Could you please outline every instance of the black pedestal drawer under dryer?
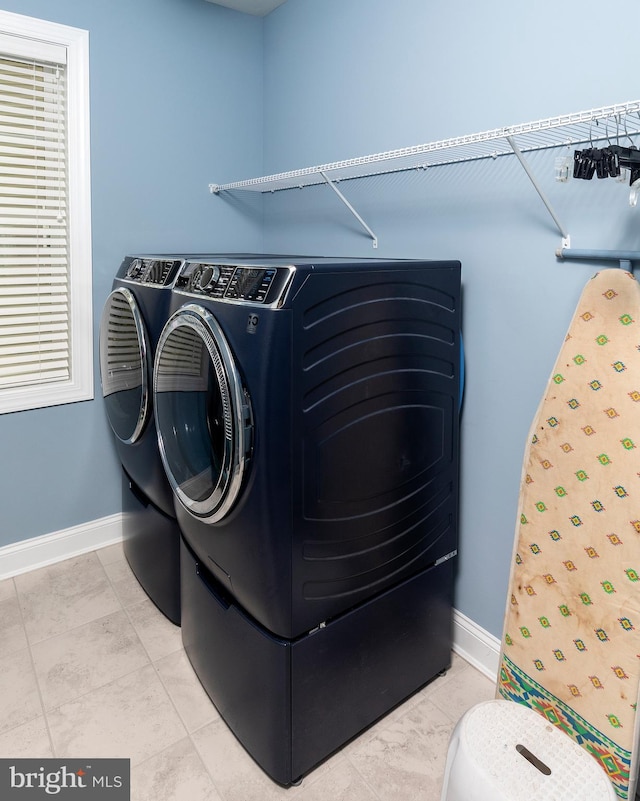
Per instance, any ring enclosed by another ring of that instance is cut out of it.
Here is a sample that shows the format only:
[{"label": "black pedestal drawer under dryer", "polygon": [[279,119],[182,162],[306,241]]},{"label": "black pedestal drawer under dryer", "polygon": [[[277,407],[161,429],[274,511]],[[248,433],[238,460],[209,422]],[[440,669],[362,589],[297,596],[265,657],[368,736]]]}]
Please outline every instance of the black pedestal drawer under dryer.
[{"label": "black pedestal drawer under dryer", "polygon": [[205,688],[233,731],[261,766],[278,782],[289,784],[450,664],[452,586],[457,540],[460,343],[460,262],[263,259],[241,264],[221,260],[186,260],[174,284],[171,315],[159,338],[154,370],[154,396],[160,452],[176,499],[176,513],[182,532],[182,621],[184,646]]}]

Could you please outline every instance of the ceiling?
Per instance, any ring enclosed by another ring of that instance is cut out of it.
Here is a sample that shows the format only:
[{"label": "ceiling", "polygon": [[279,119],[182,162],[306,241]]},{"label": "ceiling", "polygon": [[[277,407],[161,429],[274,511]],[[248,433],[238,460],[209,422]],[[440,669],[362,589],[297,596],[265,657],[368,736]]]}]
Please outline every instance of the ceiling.
[{"label": "ceiling", "polygon": [[250,14],[260,16],[265,16],[277,7],[287,1],[285,0],[207,0],[210,2]]}]

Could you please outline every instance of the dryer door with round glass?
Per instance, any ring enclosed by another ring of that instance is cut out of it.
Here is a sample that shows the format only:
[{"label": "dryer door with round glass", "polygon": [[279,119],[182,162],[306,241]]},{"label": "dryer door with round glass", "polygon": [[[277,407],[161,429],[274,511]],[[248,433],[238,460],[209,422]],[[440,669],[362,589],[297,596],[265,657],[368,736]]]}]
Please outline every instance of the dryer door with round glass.
[{"label": "dryer door with round glass", "polygon": [[252,436],[250,403],[248,395],[242,384],[230,347],[220,327],[211,313],[202,307],[190,304],[177,311],[165,325],[157,348],[154,371],[154,401],[160,451],[169,481],[180,503],[193,515],[212,523],[219,521],[231,510],[239,495],[247,468]]},{"label": "dryer door with round glass", "polygon": [[128,289],[115,289],[107,299],[102,315],[100,331],[100,365],[102,389],[109,422],[116,436],[125,444],[133,444],[141,437],[151,413],[149,348],[148,337],[142,316],[134,296]]}]

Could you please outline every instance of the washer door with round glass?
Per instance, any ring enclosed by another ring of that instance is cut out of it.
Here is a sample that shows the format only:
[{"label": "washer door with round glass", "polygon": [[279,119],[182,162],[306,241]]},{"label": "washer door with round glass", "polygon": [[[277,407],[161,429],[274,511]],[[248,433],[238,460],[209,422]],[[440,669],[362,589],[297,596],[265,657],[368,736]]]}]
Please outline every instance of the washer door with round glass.
[{"label": "washer door with round glass", "polygon": [[220,327],[212,314],[198,305],[189,304],[177,311],[165,325],[157,347],[154,370],[154,402],[160,452],[169,481],[179,501],[193,515],[212,523],[219,521],[230,511],[239,495],[247,468],[252,439],[251,411],[249,397],[243,386],[229,345]]},{"label": "washer door with round glass", "polygon": [[116,436],[125,444],[133,444],[140,438],[151,414],[149,346],[145,325],[133,294],[127,289],[115,289],[107,299],[102,315],[100,331],[100,365],[102,389],[109,422]]}]

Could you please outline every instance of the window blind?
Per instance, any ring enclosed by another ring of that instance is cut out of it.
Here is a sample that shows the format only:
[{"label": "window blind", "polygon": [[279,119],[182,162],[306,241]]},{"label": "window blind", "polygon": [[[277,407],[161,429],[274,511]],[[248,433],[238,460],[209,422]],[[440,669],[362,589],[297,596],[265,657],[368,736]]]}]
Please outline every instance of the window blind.
[{"label": "window blind", "polygon": [[38,58],[3,56],[0,49],[0,389],[68,381],[71,376],[71,299],[70,294],[67,165],[67,118],[65,47],[58,47],[55,61]]}]

